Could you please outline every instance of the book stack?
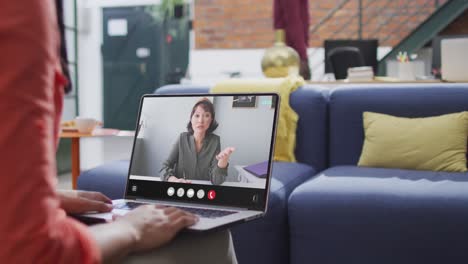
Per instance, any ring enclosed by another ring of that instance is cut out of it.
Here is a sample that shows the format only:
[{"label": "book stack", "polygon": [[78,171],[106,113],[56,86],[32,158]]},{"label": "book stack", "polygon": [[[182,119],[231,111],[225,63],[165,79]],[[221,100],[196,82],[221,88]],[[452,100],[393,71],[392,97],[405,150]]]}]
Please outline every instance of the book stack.
[{"label": "book stack", "polygon": [[265,178],[267,176],[268,170],[268,161],[263,161],[265,162],[262,162],[254,164],[247,166],[244,167],[245,170],[251,173],[257,177],[261,178]]},{"label": "book stack", "polygon": [[372,67],[368,66],[365,66],[361,67],[354,67],[348,68],[348,77],[347,79],[352,82],[353,81],[372,81],[374,77],[374,75]]}]

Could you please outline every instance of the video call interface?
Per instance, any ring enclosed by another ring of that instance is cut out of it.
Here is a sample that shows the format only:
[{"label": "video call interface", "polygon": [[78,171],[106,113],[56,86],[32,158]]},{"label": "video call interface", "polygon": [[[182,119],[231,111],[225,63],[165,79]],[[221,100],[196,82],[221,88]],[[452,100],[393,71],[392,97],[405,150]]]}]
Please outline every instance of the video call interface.
[{"label": "video call interface", "polygon": [[269,175],[269,159],[272,150],[276,100],[273,95],[244,95],[240,96],[224,95],[210,96],[144,96],[138,122],[137,134],[135,139],[129,178],[127,185],[127,196],[140,198],[226,205],[246,207],[263,207],[266,201],[267,175]]}]

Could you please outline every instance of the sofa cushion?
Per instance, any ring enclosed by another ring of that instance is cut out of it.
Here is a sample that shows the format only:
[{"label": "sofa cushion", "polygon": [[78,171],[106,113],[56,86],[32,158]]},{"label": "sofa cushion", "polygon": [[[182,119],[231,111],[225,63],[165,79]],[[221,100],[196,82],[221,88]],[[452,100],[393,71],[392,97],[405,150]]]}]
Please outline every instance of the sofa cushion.
[{"label": "sofa cushion", "polygon": [[363,148],[358,165],[367,167],[390,168],[455,172],[466,172],[466,161],[468,129],[468,111],[449,114],[439,116],[420,118],[405,118],[370,112],[363,112],[365,136]]},{"label": "sofa cushion", "polygon": [[323,87],[314,85],[306,85],[299,88],[290,95],[290,104],[299,116],[296,134],[296,147],[295,152],[296,158],[299,162],[310,165],[318,171],[325,169],[326,167],[328,151],[328,104],[327,100],[328,92]]},{"label": "sofa cushion", "polygon": [[107,196],[112,199],[120,199],[124,197],[126,183],[128,174],[129,164],[129,160],[119,160],[110,162],[86,171],[80,174],[78,178],[77,185],[77,189],[81,190],[96,191],[101,192]]},{"label": "sofa cushion", "polygon": [[329,155],[330,167],[341,165],[356,165],[359,159],[363,144],[364,136],[362,113],[368,111],[403,117],[421,117],[434,116],[464,111],[468,111],[468,83],[460,84],[424,84],[380,85],[376,84],[355,86],[351,85],[333,90],[330,95],[329,102],[330,123],[329,126]]},{"label": "sofa cushion", "polygon": [[270,186],[270,191],[267,212],[264,218],[247,223],[235,226],[231,229],[237,256],[239,263],[257,263],[289,263],[289,235],[287,211],[287,203],[289,195],[294,189],[294,188],[308,179],[317,172],[313,168],[307,165],[299,163],[275,162],[273,165],[273,175]]},{"label": "sofa cushion", "polygon": [[183,94],[192,93],[196,94],[197,93],[209,93],[210,89],[210,87],[209,86],[199,85],[186,85],[174,84],[172,85],[166,85],[158,88],[153,92],[156,94],[171,94],[178,93]]},{"label": "sofa cushion", "polygon": [[351,166],[338,166],[326,170],[296,188],[291,195],[289,201],[289,215],[292,263],[459,263],[468,263],[468,247],[466,235],[468,231],[468,173],[455,173],[367,168]]}]

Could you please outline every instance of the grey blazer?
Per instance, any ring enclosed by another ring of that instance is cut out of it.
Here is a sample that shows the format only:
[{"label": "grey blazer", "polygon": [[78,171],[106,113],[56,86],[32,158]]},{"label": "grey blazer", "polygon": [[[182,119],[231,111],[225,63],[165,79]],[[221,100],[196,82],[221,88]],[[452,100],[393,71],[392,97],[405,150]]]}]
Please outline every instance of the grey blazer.
[{"label": "grey blazer", "polygon": [[166,182],[170,175],[179,178],[184,178],[190,180],[208,180],[217,185],[221,184],[225,181],[227,174],[227,168],[219,168],[215,156],[219,153],[221,148],[220,143],[220,137],[212,133],[205,136],[202,148],[198,154],[196,150],[194,136],[187,132],[182,132],[173,147],[167,160],[163,164],[161,171],[164,172],[162,180]]}]

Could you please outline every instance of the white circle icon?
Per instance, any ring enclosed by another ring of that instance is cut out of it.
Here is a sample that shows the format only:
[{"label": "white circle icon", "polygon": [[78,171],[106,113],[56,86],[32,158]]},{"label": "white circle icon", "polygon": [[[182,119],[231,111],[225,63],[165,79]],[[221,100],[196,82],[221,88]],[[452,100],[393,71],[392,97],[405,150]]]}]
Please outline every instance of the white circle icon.
[{"label": "white circle icon", "polygon": [[177,195],[178,197],[182,197],[183,196],[185,192],[183,188],[179,188],[177,191]]},{"label": "white circle icon", "polygon": [[205,194],[204,190],[201,189],[197,191],[197,196],[200,200],[201,199],[203,198]]},{"label": "white circle icon", "polygon": [[173,196],[175,192],[175,189],[173,187],[169,187],[167,190],[167,195],[169,196]]},{"label": "white circle icon", "polygon": [[188,198],[192,198],[194,195],[194,190],[192,189],[188,189],[187,192],[187,196]]}]

